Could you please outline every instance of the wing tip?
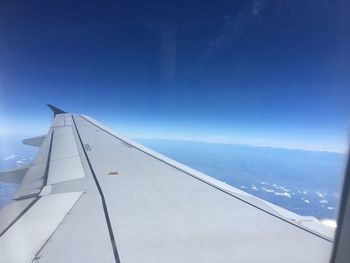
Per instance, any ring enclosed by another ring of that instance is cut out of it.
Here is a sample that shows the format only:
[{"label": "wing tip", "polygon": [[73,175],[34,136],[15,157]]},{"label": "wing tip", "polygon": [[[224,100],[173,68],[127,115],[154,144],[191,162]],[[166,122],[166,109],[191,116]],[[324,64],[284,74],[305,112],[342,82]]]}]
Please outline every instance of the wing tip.
[{"label": "wing tip", "polygon": [[57,114],[63,114],[68,113],[56,107],[51,104],[47,104],[47,105],[53,112],[55,117]]}]

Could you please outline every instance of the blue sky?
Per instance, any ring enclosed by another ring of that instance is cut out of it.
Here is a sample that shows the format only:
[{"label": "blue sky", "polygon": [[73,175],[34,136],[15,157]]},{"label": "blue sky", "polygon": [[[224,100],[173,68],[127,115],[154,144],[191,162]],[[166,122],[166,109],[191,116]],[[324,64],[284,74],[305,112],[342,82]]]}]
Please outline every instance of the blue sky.
[{"label": "blue sky", "polygon": [[256,0],[252,1],[118,1],[34,1],[0,1],[0,134],[16,134],[31,135],[45,132],[51,120],[51,115],[45,103],[51,103],[67,111],[88,114],[128,137],[149,138],[169,138],[293,148],[345,151],[347,147],[350,118],[350,69],[349,20],[346,11],[348,7],[334,1],[271,1]]}]

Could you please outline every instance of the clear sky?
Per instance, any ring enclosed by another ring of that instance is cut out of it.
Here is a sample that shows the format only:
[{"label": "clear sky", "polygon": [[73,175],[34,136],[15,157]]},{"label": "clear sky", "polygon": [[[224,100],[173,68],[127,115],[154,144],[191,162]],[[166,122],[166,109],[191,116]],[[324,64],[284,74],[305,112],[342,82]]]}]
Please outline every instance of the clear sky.
[{"label": "clear sky", "polygon": [[227,1],[12,1],[2,0],[0,4],[0,134],[33,134],[45,132],[51,120],[51,115],[45,103],[51,103],[67,111],[88,114],[129,137],[171,138],[314,149],[344,151],[347,147],[350,118],[350,63],[349,4],[344,1],[283,1],[277,0]]}]

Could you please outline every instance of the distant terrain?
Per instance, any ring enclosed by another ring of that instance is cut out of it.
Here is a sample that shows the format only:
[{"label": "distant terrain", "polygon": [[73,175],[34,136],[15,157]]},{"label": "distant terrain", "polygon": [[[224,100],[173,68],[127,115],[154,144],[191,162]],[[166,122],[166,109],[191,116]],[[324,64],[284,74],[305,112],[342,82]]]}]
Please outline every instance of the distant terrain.
[{"label": "distant terrain", "polygon": [[[247,192],[302,215],[309,215],[321,218],[336,218],[345,161],[345,154],[335,153],[285,149],[227,144],[214,144],[184,141],[145,139],[139,139],[138,142],[173,159]],[[12,169],[31,162],[37,152],[35,147],[26,146],[21,143],[21,137],[0,137],[0,170]],[[0,207],[4,206],[16,190],[17,184],[0,183]]]},{"label": "distant terrain", "polygon": [[216,144],[182,141],[143,139],[138,142],[184,164],[247,192],[297,213],[303,215],[315,216],[319,218],[330,218],[335,219],[337,214],[337,208],[340,197],[341,187],[345,165],[346,155],[338,153],[286,149],[228,144]]}]

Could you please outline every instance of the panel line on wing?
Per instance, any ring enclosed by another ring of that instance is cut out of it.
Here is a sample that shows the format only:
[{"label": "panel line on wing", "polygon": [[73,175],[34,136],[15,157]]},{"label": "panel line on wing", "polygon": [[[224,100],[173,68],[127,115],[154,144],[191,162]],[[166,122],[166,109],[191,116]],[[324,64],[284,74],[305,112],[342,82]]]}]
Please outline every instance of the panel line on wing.
[{"label": "panel line on wing", "polygon": [[84,170],[79,153],[76,140],[71,126],[66,126],[64,127],[59,127],[55,128],[54,139],[52,148],[52,156],[50,162],[50,166],[48,182],[50,184],[54,184],[85,177],[85,173]]},{"label": "panel line on wing", "polygon": [[29,198],[35,198],[16,218],[0,233],[0,237],[2,236],[27,212],[40,198],[39,194],[42,190],[47,184],[48,173],[50,164],[51,153],[52,149],[53,135],[54,131],[52,131],[50,136],[51,136],[46,165],[45,170],[44,178],[42,187],[39,193],[20,197],[14,200],[18,201]]},{"label": "panel line on wing", "polygon": [[[3,262],[33,262],[38,254],[55,232],[70,211],[81,196],[83,192],[70,192],[68,193],[60,193],[36,198],[35,202],[32,202],[30,207],[16,222],[2,237],[0,240],[0,252]],[[22,245],[21,248],[22,249],[18,250],[18,245]]]},{"label": "panel line on wing", "polygon": [[79,140],[87,161],[89,167],[92,174],[97,188],[101,198],[103,208],[109,234],[115,260],[116,263],[120,263],[120,260],[114,236],[114,234],[110,220],[108,210],[106,203],[105,198],[98,180],[96,175],[93,169],[90,161],[85,148],[82,140],[77,126],[75,120],[74,116],[72,114],[72,119],[78,136]]},{"label": "panel line on wing", "polygon": [[18,215],[17,216],[4,230],[0,233],[0,237],[2,237],[16,222],[31,208],[40,198],[41,197],[37,197],[32,201],[31,201],[27,207]]},{"label": "panel line on wing", "polygon": [[[329,242],[333,242],[332,239],[320,233],[314,231],[286,218],[283,217],[277,213],[273,213],[246,200],[216,185],[189,172],[154,155],[134,145],[133,146],[134,148],[151,157],[159,161],[188,175],[226,194],[230,195],[230,196],[243,202],[246,204],[251,206],[276,218],[281,220],[291,225],[310,233],[311,234],[323,239]],[[115,138],[125,143],[130,145],[130,143],[117,136],[103,128],[81,115],[78,115],[82,118],[89,123],[100,129]]]}]

